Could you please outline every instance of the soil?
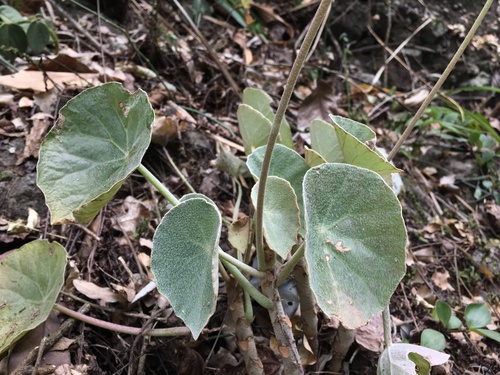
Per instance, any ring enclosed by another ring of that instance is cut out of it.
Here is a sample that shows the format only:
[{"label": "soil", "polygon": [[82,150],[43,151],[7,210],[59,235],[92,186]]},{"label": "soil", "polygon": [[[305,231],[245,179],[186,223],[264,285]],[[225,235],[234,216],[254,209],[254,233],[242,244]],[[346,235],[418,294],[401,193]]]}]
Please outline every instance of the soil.
[{"label": "soil", "polygon": [[[409,235],[408,271],[389,304],[394,320],[394,339],[419,344],[422,330],[429,327],[442,332],[447,340],[446,352],[452,356],[448,364],[434,369],[435,374],[500,374],[498,343],[467,334],[446,331],[432,316],[429,306],[440,300],[457,307],[460,314],[469,301],[488,301],[499,326],[500,218],[494,215],[498,197],[480,181],[492,181],[498,188],[499,165],[498,156],[489,169],[478,162],[479,149],[463,138],[421,128],[415,131],[394,163],[404,171],[404,188],[400,196]],[[77,277],[103,287],[118,285],[138,291],[148,279],[137,257],[151,254],[147,243],[168,207],[160,195],[148,187],[141,176],[134,173],[88,229],[75,226],[51,226],[43,195],[36,185],[36,157],[22,157],[32,125],[31,116],[40,111],[39,106],[21,107],[18,103],[23,96],[33,97],[33,92],[6,88],[1,92],[14,94],[14,101],[0,106],[0,254],[40,237],[61,241],[69,253],[67,281],[59,302],[77,311],[86,301],[92,303],[88,314],[103,320],[138,327],[153,321],[159,326],[183,325],[168,305],[160,307],[162,298],[153,292],[139,303],[100,304],[75,290],[71,280]],[[409,113],[414,113],[417,107],[397,105],[396,100],[384,103],[376,116],[369,116],[367,96],[353,96],[350,105],[345,93],[345,75],[349,75],[352,84],[369,84],[390,53],[384,53],[367,26],[383,40],[390,24],[389,47],[394,50],[407,38],[411,39],[400,55],[413,72],[394,60],[388,64],[386,85],[383,77],[373,85],[382,92],[384,87],[411,96],[419,87],[436,82],[483,5],[479,1],[355,0],[335,0],[325,32],[303,72],[286,116],[292,124],[296,123],[301,101],[315,89],[315,78],[331,83],[336,99],[332,111],[338,114],[348,113],[348,105],[358,121],[368,122],[388,150],[393,146]],[[122,84],[131,89],[140,87],[148,93],[157,115],[164,115],[175,121],[175,135],[164,144],[152,144],[143,162],[177,197],[190,192],[165,156],[166,149],[195,189],[216,201],[225,217],[231,218],[237,193],[232,177],[218,168],[216,161],[221,145],[216,138],[241,145],[237,127],[236,110],[240,100],[200,41],[193,34],[176,7],[168,2],[158,2],[155,13],[150,1],[123,1],[119,8],[104,1],[103,12],[126,30],[168,84],[177,87],[170,92],[161,88],[157,79],[126,72]],[[207,327],[213,332],[195,341],[187,337],[161,338],[122,335],[75,321],[63,335],[72,342],[64,352],[69,355],[56,368],[75,374],[246,374],[245,367],[228,325],[226,290],[222,283],[216,312]],[[248,31],[244,33],[236,22],[214,3],[204,19],[200,19],[199,28],[240,88],[259,87],[278,100],[296,51],[294,45],[316,10],[312,4],[296,11],[288,2],[278,1],[273,8],[282,18],[263,25],[271,41],[268,45]],[[444,85],[445,90],[467,86],[500,86],[500,59],[498,43],[477,43],[469,48]],[[53,9],[60,41],[81,53],[93,53],[93,64],[100,64],[101,49],[64,17],[70,14],[98,41],[98,19],[92,14],[68,3],[62,9]],[[125,41],[119,30],[107,24],[108,30],[103,34],[106,65],[116,72],[125,64],[147,65]],[[282,374],[279,356],[272,348],[269,317],[256,307],[253,327],[257,346],[266,374]],[[319,313],[319,346],[315,364],[307,367],[308,373],[334,373],[331,365],[338,331],[334,320]],[[452,97],[464,108],[498,122],[500,94],[482,91],[463,92]],[[375,374],[379,351],[354,341],[343,358],[343,373]],[[149,204],[153,209],[142,217],[143,226],[133,235],[126,235],[115,222],[128,209],[123,205],[129,195]],[[476,35],[499,36],[500,4],[495,3]],[[42,219],[34,231],[7,232],[8,224],[28,217],[28,208],[34,209]],[[81,89],[70,86],[57,94],[59,101],[53,104],[52,114]],[[252,211],[248,197],[253,181],[247,177],[240,212],[250,215]],[[434,17],[428,26],[414,36],[410,35],[430,16]],[[179,106],[191,107],[193,122],[180,112]],[[245,52],[252,53],[253,63],[244,65]],[[23,118],[25,127],[16,127],[11,120]],[[297,150],[303,149],[303,138],[296,136]],[[60,325],[69,319],[62,314],[55,318]],[[455,182],[442,183],[442,177],[454,176]],[[436,277],[447,274],[446,281],[438,284]],[[41,364],[37,373],[52,373]],[[224,251],[231,248],[222,233]],[[218,125],[211,117],[221,120],[227,129]],[[380,104],[383,95],[373,94]],[[241,157],[239,149],[227,147]],[[101,239],[97,242],[88,230]],[[85,3],[92,9],[96,2]],[[0,366],[0,372],[12,369]],[[175,49],[168,45],[175,39]],[[244,44],[237,42],[243,34]]]}]

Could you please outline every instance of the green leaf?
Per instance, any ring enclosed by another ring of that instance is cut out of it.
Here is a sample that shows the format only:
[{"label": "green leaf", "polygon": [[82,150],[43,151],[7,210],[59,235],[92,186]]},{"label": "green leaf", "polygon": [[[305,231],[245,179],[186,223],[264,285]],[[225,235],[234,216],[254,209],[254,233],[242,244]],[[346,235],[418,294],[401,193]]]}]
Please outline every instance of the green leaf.
[{"label": "green leaf", "polygon": [[435,308],[437,316],[440,322],[447,328],[451,317],[452,315],[452,311],[450,306],[446,303],[440,300],[439,299],[436,303]]},{"label": "green leaf", "polygon": [[28,44],[33,54],[37,55],[40,54],[50,41],[50,34],[48,29],[45,23],[41,21],[35,21],[31,22],[27,31],[27,36]]},{"label": "green leaf", "polygon": [[215,204],[207,198],[192,196],[170,210],[163,218],[154,235],[151,264],[158,289],[170,302],[177,316],[183,320],[192,333],[196,340],[215,310],[218,290],[218,247],[221,225],[221,216]]},{"label": "green leaf", "polygon": [[[377,371],[377,375],[420,375],[429,373],[428,366],[421,361],[427,362],[430,366],[434,366],[442,364],[448,361],[449,355],[431,349],[416,345],[408,344],[393,344],[384,350],[379,359]],[[417,356],[413,354],[419,354]]]},{"label": "green leaf", "polygon": [[339,116],[334,115],[330,115],[332,122],[336,125],[340,127],[363,143],[371,142],[375,142],[376,136],[375,132],[367,126],[363,124],[353,120]]},{"label": "green leaf", "polygon": [[471,329],[471,331],[475,332],[481,335],[496,341],[500,343],[500,334],[499,332],[487,329],[475,328],[476,329]]},{"label": "green leaf", "polygon": [[[250,106],[259,112],[270,121],[271,125],[273,123],[275,118],[275,114],[271,106],[272,98],[265,92],[263,90],[251,88],[246,88],[243,93],[243,103]],[[280,125],[279,143],[280,143],[292,149],[294,148],[290,127],[288,123],[284,117]]]},{"label": "green leaf", "polygon": [[[1,48],[12,48],[16,50],[20,53],[24,53],[27,49],[28,43],[26,35],[23,29],[19,25],[11,23],[5,23],[0,26],[0,46],[4,46]],[[3,56],[7,59],[12,60],[16,58],[16,53],[2,50],[1,52]]]},{"label": "green leaf", "polygon": [[5,23],[15,23],[24,20],[24,17],[14,8],[10,6],[6,5],[2,5],[1,7],[0,5],[0,20]]},{"label": "green leaf", "polygon": [[451,329],[456,329],[460,328],[463,324],[461,320],[454,315],[452,315],[446,327],[446,328]]},{"label": "green leaf", "polygon": [[245,152],[247,155],[253,152],[258,147],[266,145],[272,125],[272,124],[263,114],[251,107],[245,104],[241,104],[238,108],[237,115],[241,137],[243,141]]},{"label": "green leaf", "polygon": [[379,175],[369,170],[345,164],[323,164],[308,171],[304,178],[304,197],[306,228],[307,228],[305,255],[309,269],[311,286],[319,306],[326,314],[337,316],[346,328],[356,328],[366,323],[370,318],[384,309],[397,285],[405,273],[405,248],[407,236],[399,201],[390,188]]},{"label": "green leaf", "polygon": [[[277,144],[274,149],[269,170],[269,176],[275,176],[283,178],[290,183],[294,190],[297,197],[297,200],[301,215],[300,220],[302,227],[300,234],[305,236],[305,227],[303,203],[302,183],[305,174],[309,169],[309,167],[303,158],[297,152],[282,145]],[[261,147],[256,150],[248,157],[247,164],[251,174],[257,179],[259,178],[266,147]]]},{"label": "green leaf", "polygon": [[71,100],[61,109],[59,118],[41,146],[37,171],[37,184],[45,195],[46,201],[52,216],[52,223],[57,224],[72,222],[89,223],[113,196],[127,177],[139,166],[142,158],[150,142],[151,130],[154,114],[146,93],[140,89],[132,95],[118,83],[110,83],[86,90]]},{"label": "green leaf", "polygon": [[321,155],[327,162],[334,163],[339,163],[344,162],[344,157],[341,150],[335,129],[332,125],[322,120],[315,120],[310,124],[311,145],[312,149]]},{"label": "green leaf", "polygon": [[317,152],[312,149],[310,149],[306,146],[304,146],[304,154],[306,162],[309,166],[309,167],[313,167],[326,163],[326,160]]},{"label": "green leaf", "polygon": [[471,303],[466,307],[465,312],[465,318],[466,324],[469,329],[481,328],[487,326],[491,321],[491,314],[486,303]]},{"label": "green leaf", "polygon": [[0,355],[29,330],[34,328],[46,320],[56,300],[64,281],[64,274],[66,262],[66,250],[57,242],[51,243],[45,240],[35,240],[10,253],[0,260]]},{"label": "green leaf", "polygon": [[425,347],[439,351],[444,350],[446,344],[446,340],[444,335],[440,332],[432,329],[423,329],[421,336],[421,345]]},{"label": "green leaf", "polygon": [[[267,181],[264,203],[263,214],[263,226],[264,234],[267,243],[270,248],[283,258],[286,258],[293,245],[296,245],[298,232],[300,228],[299,209],[297,201],[297,197],[290,183],[282,178],[274,176],[270,176]],[[251,197],[255,207],[257,203],[258,188],[259,183],[257,183],[252,190]]]}]

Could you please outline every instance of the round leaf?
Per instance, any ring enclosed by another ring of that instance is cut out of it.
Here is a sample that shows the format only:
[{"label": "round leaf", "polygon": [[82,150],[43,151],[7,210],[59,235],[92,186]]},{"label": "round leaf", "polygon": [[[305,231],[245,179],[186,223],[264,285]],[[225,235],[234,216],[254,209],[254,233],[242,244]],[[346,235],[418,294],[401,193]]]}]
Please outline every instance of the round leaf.
[{"label": "round leaf", "polygon": [[389,187],[379,175],[369,170],[345,164],[323,164],[308,171],[304,178],[304,197],[306,226],[307,230],[305,254],[310,273],[310,282],[319,306],[326,314],[337,316],[346,328],[356,328],[366,323],[370,318],[384,309],[397,285],[405,273],[405,247],[407,236],[399,201]]},{"label": "round leaf", "polygon": [[0,262],[0,355],[27,332],[45,321],[53,307],[64,281],[64,273],[66,262],[66,250],[57,242],[51,243],[45,240],[38,240],[29,243],[5,256]]},{"label": "round leaf", "polygon": [[5,23],[13,23],[18,22],[23,20],[24,18],[16,9],[10,6],[6,5],[2,5],[1,7],[0,5],[0,20]]},{"label": "round leaf", "polygon": [[[20,53],[24,53],[27,49],[28,43],[26,35],[24,31],[20,26],[16,24],[5,23],[0,26],[0,45],[4,48],[11,48],[16,50]],[[16,53],[2,50],[2,54],[6,59],[12,60],[16,57]]]},{"label": "round leaf", "polygon": [[421,345],[425,347],[439,351],[444,350],[446,344],[446,340],[444,335],[440,332],[432,329],[424,329],[421,335]]},{"label": "round leaf", "polygon": [[[297,202],[297,197],[290,183],[284,179],[274,176],[270,176],[267,181],[263,211],[263,229],[267,244],[274,251],[284,259],[297,241],[297,237],[300,227],[299,210]],[[257,203],[257,199],[259,183],[257,183],[252,190],[251,197],[255,207]]]},{"label": "round leaf", "polygon": [[450,306],[446,303],[442,301],[438,300],[436,303],[435,307],[437,316],[441,323],[447,328],[452,315],[452,311]]},{"label": "round leaf", "polygon": [[491,314],[486,303],[471,303],[466,307],[465,312],[465,316],[466,324],[469,329],[480,328],[484,327],[491,322]]},{"label": "round leaf", "polygon": [[221,225],[221,216],[216,206],[206,198],[191,197],[173,208],[165,215],[157,229],[153,239],[152,260],[152,271],[155,277],[158,289],[170,302],[177,316],[183,320],[196,339],[215,311],[218,289],[218,247]]},{"label": "round leaf", "polygon": [[50,34],[48,29],[45,23],[40,21],[34,21],[30,23],[27,32],[27,36],[28,44],[33,54],[37,55],[40,54],[49,42],[50,38]]},{"label": "round leaf", "polygon": [[85,91],[69,101],[61,110],[55,126],[48,134],[40,149],[37,176],[37,184],[45,195],[47,205],[51,213],[53,223],[77,222],[86,223],[90,222],[117,191],[123,182],[139,165],[150,142],[151,130],[154,114],[146,93],[140,89],[132,95],[118,83],[108,83]]}]

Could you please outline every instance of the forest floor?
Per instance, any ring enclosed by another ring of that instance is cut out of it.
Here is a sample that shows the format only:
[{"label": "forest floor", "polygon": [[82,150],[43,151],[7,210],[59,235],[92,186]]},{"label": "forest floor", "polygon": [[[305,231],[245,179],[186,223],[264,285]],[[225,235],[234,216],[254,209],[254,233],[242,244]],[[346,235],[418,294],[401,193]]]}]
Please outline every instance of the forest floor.
[{"label": "forest floor", "polygon": [[[227,13],[213,2],[181,2],[196,25],[190,25],[174,2],[135,0],[103,3],[103,19],[97,17],[95,2],[85,2],[86,9],[73,0],[63,3],[48,0],[23,11],[41,13],[52,22],[59,38],[59,52],[51,45],[35,66],[20,58],[12,66],[20,70],[31,69],[26,76],[0,82],[0,255],[39,237],[59,241],[69,253],[66,280],[58,302],[76,311],[84,306],[88,315],[123,325],[141,327],[152,322],[159,328],[182,325],[168,304],[159,308],[160,295],[155,291],[132,305],[133,296],[150,280],[149,261],[153,234],[168,206],[164,199],[135,172],[89,226],[51,226],[43,195],[36,185],[36,166],[40,144],[57,117],[58,109],[84,89],[108,81],[121,82],[128,90],[145,89],[156,113],[153,140],[143,162],[177,197],[190,192],[174,168],[178,168],[194,188],[216,202],[225,218],[233,218],[238,186],[219,156],[224,151],[245,159],[236,113],[244,87],[265,89],[277,105],[298,47],[316,8],[317,1],[290,2],[276,1],[273,7],[253,2],[247,15],[255,20],[249,29],[240,24],[245,18]],[[500,6],[493,7],[467,51],[397,156],[394,165],[403,170],[400,197],[410,242],[407,249],[407,273],[395,291],[390,306],[394,329],[393,340],[419,344],[422,330],[431,328],[444,334],[449,362],[432,373],[455,374],[500,374],[500,343],[465,329],[446,330],[431,314],[437,301],[447,302],[462,321],[465,307],[472,302],[486,302],[493,318],[488,328],[496,331],[500,325],[500,89]],[[376,132],[380,147],[390,151],[463,39],[482,6],[476,1],[368,1],[336,0],[324,30],[301,75],[286,116],[292,126],[296,150],[302,154],[309,141],[307,127],[314,118],[328,119],[329,113],[352,118],[368,125]],[[34,360],[16,373],[50,374],[246,374],[246,370],[234,338],[227,327],[225,286],[222,282],[216,312],[208,325],[211,332],[195,341],[188,337],[161,338],[125,335],[76,321],[64,326],[67,316],[54,313],[43,326],[27,335],[0,359],[0,373],[12,373],[49,333],[63,330],[63,339],[37,361],[37,370],[32,372]],[[383,344],[380,316],[354,334],[342,359],[343,373],[374,374]],[[303,355],[307,373],[335,374],[332,355],[338,333],[335,320],[319,313],[319,351]],[[279,356],[272,348],[269,316],[257,308],[252,326],[266,375],[282,373]],[[251,215],[250,191],[254,180],[240,178],[244,184],[239,216]],[[35,74],[39,70],[65,73],[56,79]],[[382,45],[394,51],[404,42],[396,58],[384,64],[391,54]],[[75,287],[74,279],[86,280],[88,289]],[[16,73],[7,67],[0,67],[2,77]]]}]

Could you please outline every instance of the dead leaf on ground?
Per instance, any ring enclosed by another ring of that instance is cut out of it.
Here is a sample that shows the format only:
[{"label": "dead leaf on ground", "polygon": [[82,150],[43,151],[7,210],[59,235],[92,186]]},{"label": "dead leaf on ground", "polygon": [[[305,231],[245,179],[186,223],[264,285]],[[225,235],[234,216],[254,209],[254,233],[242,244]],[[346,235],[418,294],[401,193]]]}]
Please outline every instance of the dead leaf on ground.
[{"label": "dead leaf on ground", "polygon": [[457,193],[461,190],[460,189],[456,184],[455,186],[455,175],[447,175],[449,176],[444,176],[440,178],[439,182],[439,186],[440,188],[450,192]]},{"label": "dead leaf on ground", "polygon": [[0,85],[20,90],[32,90],[36,92],[45,92],[52,89],[57,85],[61,88],[68,85],[74,85],[82,88],[99,83],[97,79],[99,74],[95,73],[80,73],[80,74],[65,72],[47,72],[23,70],[14,74],[0,76]]},{"label": "dead leaf on ground", "polygon": [[74,287],[82,294],[91,299],[99,300],[100,304],[121,302],[125,302],[125,298],[121,295],[113,291],[107,287],[100,287],[95,284],[94,283],[78,279],[74,279],[73,282]]},{"label": "dead leaf on ground", "polygon": [[448,280],[450,276],[450,275],[447,269],[443,272],[434,272],[434,273],[431,278],[435,285],[439,287],[441,290],[445,290],[454,291],[455,289],[449,284]]},{"label": "dead leaf on ground", "polygon": [[32,123],[32,128],[27,136],[23,154],[19,156],[16,165],[21,165],[27,159],[31,157],[36,157],[37,159],[41,143],[44,137],[43,136],[48,130],[52,123],[53,117],[49,114],[39,112],[31,117]]},{"label": "dead leaf on ground", "polygon": [[[317,87],[313,91],[301,104],[298,111],[297,120],[297,126],[299,130],[303,131],[309,127],[312,121],[317,119],[326,121],[330,123],[329,114],[337,114],[339,95],[336,94],[333,82],[319,80],[317,83]],[[310,137],[308,133],[306,134],[301,135],[309,139],[305,140],[310,143]]]},{"label": "dead leaf on ground", "polygon": [[123,202],[122,206],[123,214],[116,216],[114,220],[113,228],[117,230],[121,230],[125,233],[131,234],[135,233],[142,220],[148,220],[150,215],[149,209],[145,203],[131,196],[127,196]]},{"label": "dead leaf on ground", "polygon": [[383,333],[384,333],[383,327],[382,318],[381,314],[376,314],[368,323],[368,324],[358,329],[355,338],[356,342],[364,348],[372,352],[376,353],[380,353],[383,351],[384,347]]}]

